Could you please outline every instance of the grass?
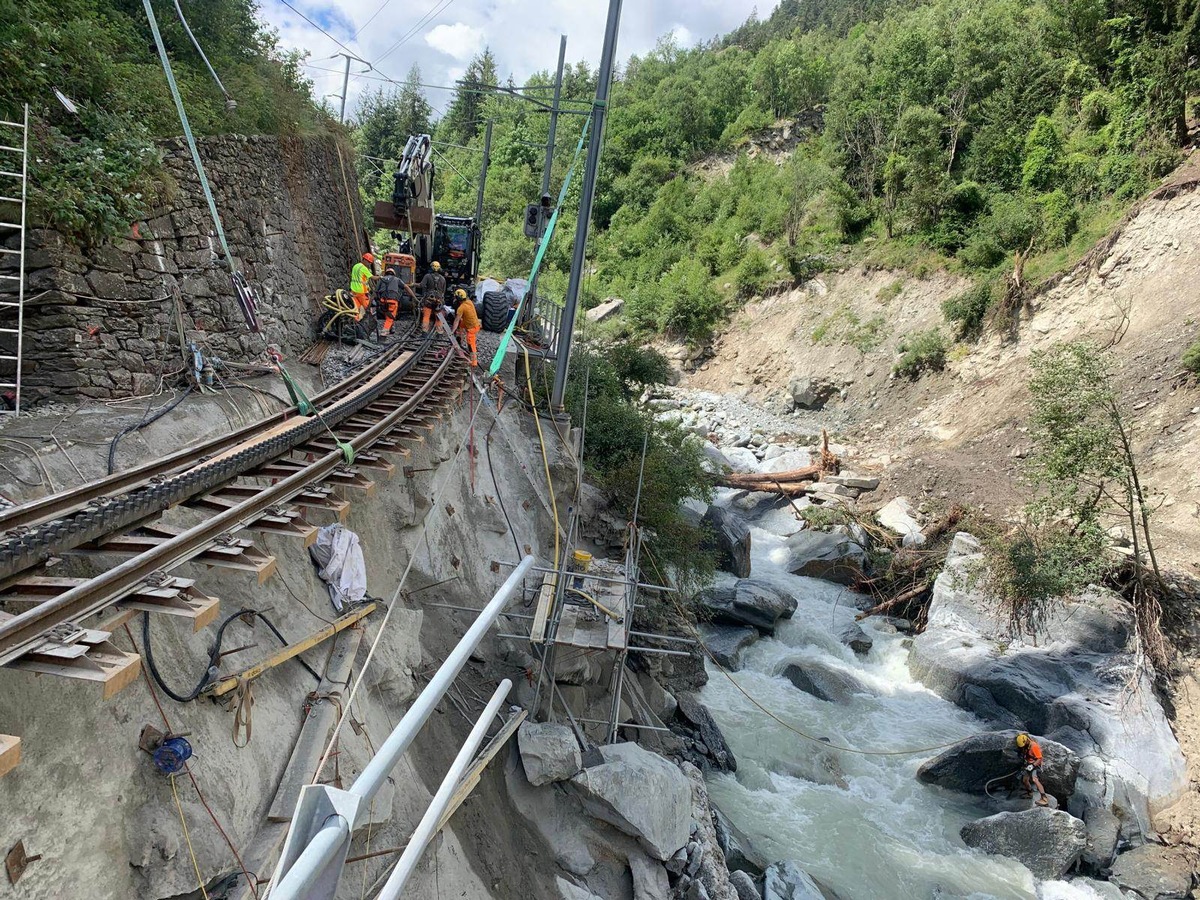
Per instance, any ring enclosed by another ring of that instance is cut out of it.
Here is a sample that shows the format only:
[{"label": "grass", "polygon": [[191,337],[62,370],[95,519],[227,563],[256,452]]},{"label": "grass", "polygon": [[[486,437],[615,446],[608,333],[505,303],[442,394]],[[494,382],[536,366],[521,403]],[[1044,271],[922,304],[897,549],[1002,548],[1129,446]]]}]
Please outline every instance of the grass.
[{"label": "grass", "polygon": [[1083,207],[1078,230],[1066,246],[1035,254],[1026,262],[1025,275],[1027,282],[1035,285],[1047,278],[1071,268],[1091,250],[1096,244],[1113,230],[1129,208],[1114,201]]},{"label": "grass", "polygon": [[948,350],[946,339],[937,328],[911,334],[903,339],[898,347],[901,357],[893,367],[893,371],[899,376],[915,379],[925,372],[943,370]]},{"label": "grass", "polygon": [[822,344],[836,341],[851,346],[865,354],[879,347],[885,338],[886,319],[881,315],[875,315],[864,321],[848,305],[841,305],[823,320],[811,333],[811,338],[814,344]]}]

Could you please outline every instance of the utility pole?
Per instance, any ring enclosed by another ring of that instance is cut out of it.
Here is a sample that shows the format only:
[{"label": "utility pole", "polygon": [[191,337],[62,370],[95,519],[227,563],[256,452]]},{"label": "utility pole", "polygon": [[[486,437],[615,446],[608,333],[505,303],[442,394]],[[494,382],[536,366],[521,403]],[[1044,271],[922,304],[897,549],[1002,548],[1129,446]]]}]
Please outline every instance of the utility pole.
[{"label": "utility pole", "polygon": [[350,66],[352,61],[357,61],[367,66],[369,71],[373,68],[370,63],[352,54],[340,50],[338,53],[333,54],[334,58],[340,56],[346,59],[345,65],[342,90],[340,95],[333,95],[340,97],[340,106],[339,121],[344,124],[348,90],[348,81],[350,73]]},{"label": "utility pole", "polygon": [[[557,72],[549,121],[549,132],[543,169],[541,191],[543,198],[549,196],[552,167],[556,138],[556,131],[564,69],[567,40],[567,35],[561,35]],[[547,210],[539,218],[537,237],[538,245],[544,236],[548,220]],[[534,275],[528,290],[531,298],[535,297],[539,272]]]},{"label": "utility pole", "polygon": [[594,203],[600,153],[603,143],[605,119],[615,60],[615,53],[623,0],[610,0],[596,96],[593,106],[591,134],[586,163],[568,288],[558,334],[555,374],[551,396],[551,411],[556,414],[561,413],[569,367],[569,361],[573,329],[578,305],[585,261],[589,227]]},{"label": "utility pole", "polygon": [[481,227],[484,201],[484,195],[490,159],[490,152],[492,136],[493,122],[490,118],[486,123],[484,149],[479,180],[475,213],[476,227]]}]

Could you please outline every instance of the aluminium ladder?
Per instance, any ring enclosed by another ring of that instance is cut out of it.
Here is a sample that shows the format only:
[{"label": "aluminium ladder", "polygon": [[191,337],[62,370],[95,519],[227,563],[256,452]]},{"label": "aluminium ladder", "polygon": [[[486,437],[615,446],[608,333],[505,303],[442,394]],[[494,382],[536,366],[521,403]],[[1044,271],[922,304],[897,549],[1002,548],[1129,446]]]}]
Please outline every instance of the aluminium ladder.
[{"label": "aluminium ladder", "polygon": [[[25,104],[21,122],[0,119],[0,263],[16,258],[15,270],[6,266],[0,267],[0,395],[0,412],[20,412],[22,368],[24,312],[24,281],[28,163],[29,106]],[[17,238],[17,248],[8,247],[13,237]]]}]

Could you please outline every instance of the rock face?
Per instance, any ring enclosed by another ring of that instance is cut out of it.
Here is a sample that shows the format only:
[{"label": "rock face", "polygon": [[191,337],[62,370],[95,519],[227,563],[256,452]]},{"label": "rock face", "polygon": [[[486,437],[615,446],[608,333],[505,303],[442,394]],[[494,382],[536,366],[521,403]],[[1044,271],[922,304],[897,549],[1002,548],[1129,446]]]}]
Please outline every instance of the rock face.
[{"label": "rock face", "polygon": [[[953,790],[983,795],[986,783],[1022,767],[1013,743],[1018,731],[1001,731],[975,735],[958,743],[921,765],[917,773],[918,780]],[[1079,757],[1067,747],[1054,741],[1035,736],[1043,752],[1044,759],[1039,778],[1047,792],[1059,799],[1061,806],[1074,793],[1080,764]]]},{"label": "rock face", "polygon": [[[122,397],[154,391],[162,342],[195,341],[226,360],[244,360],[263,345],[249,340],[226,266],[215,257],[212,221],[186,143],[175,139],[162,142],[164,172],[179,186],[170,199],[171,211],[133,224],[129,236],[82,249],[55,231],[34,228],[28,231],[26,297],[38,294],[38,301],[26,305],[23,384],[29,402],[45,396]],[[264,343],[278,344],[289,357],[308,346],[319,299],[347,282],[349,262],[358,258],[362,221],[346,205],[335,138],[228,135],[198,139],[216,201],[226,224],[231,251],[256,293]],[[171,291],[181,291],[181,314],[186,337],[177,336]],[[0,301],[16,299],[5,291],[16,282],[0,278]],[[346,168],[349,194],[358,191],[354,172]],[[308,185],[328,185],[332,172],[337,189],[311,190]]]},{"label": "rock face", "polygon": [[699,631],[704,644],[715,660],[728,671],[738,671],[741,667],[741,656],[743,651],[759,639],[760,633],[757,629],[747,626],[735,626],[706,623],[699,625]]},{"label": "rock face", "polygon": [[756,877],[763,874],[767,862],[754,850],[749,841],[718,808],[713,807],[713,822],[716,840],[725,858],[727,867],[731,872],[740,871]]},{"label": "rock face", "polygon": [[679,719],[693,731],[697,732],[706,752],[701,755],[710,758],[718,770],[734,772],[737,768],[736,758],[708,709],[692,693],[680,692],[677,697]]},{"label": "rock face", "polygon": [[598,323],[605,321],[619,314],[623,308],[624,304],[624,300],[620,298],[609,298],[586,312],[586,316],[589,321]]},{"label": "rock face", "polygon": [[729,879],[730,885],[736,890],[738,900],[763,900],[753,880],[745,871],[738,871],[731,871]]},{"label": "rock face", "polygon": [[713,506],[706,513],[701,522],[701,527],[711,533],[711,541],[705,543],[717,551],[717,567],[740,578],[748,578],[751,573],[751,539],[749,527],[740,517],[724,509]]},{"label": "rock face", "polygon": [[1086,845],[1086,830],[1083,822],[1062,811],[1043,808],[1035,808],[1020,812],[1004,812],[969,823],[961,828],[961,837],[967,846],[989,853],[1015,858],[1027,867],[1037,878],[1050,879],[1058,878],[1065,874],[1081,855]]},{"label": "rock face", "polygon": [[917,519],[916,514],[907,500],[902,497],[896,497],[876,513],[876,518],[879,523],[902,537],[904,546],[918,546],[924,543],[924,537],[921,532],[921,526]]},{"label": "rock face", "polygon": [[1135,891],[1139,897],[1149,900],[1175,900],[1188,897],[1193,883],[1193,868],[1182,848],[1148,844],[1119,856],[1112,867],[1111,880],[1125,890]]},{"label": "rock face", "polygon": [[764,872],[763,900],[827,900],[827,895],[815,880],[792,861],[782,861],[772,865]]},{"label": "rock face", "polygon": [[526,721],[518,729],[518,745],[526,777],[532,785],[537,786],[569,779],[582,769],[581,754],[577,740],[568,726],[549,723],[533,723]]},{"label": "rock face", "polygon": [[869,693],[869,690],[852,675],[818,661],[809,660],[786,665],[779,673],[796,687],[822,700],[833,702],[846,702],[859,693]]},{"label": "rock face", "polygon": [[789,617],[796,611],[797,599],[784,594],[767,582],[754,579],[741,579],[735,582],[715,585],[707,588],[699,594],[698,599],[714,621],[736,625],[750,626],[768,634],[773,634],[779,619]]},{"label": "rock face", "polygon": [[915,638],[908,664],[914,675],[939,694],[980,714],[988,714],[1006,726],[1018,722],[1028,731],[1044,735],[1072,749],[1082,760],[1072,811],[1081,814],[1088,806],[1117,806],[1148,828],[1149,815],[1180,798],[1188,785],[1184,760],[1148,677],[1141,665],[1131,610],[1118,596],[1098,588],[1054,610],[1032,639],[1014,638],[1000,616],[971,583],[971,574],[983,559],[978,542],[962,532],[954,539],[945,569],[936,580],[925,632]]},{"label": "rock face", "polygon": [[818,578],[842,584],[850,584],[862,575],[866,555],[863,545],[852,534],[836,531],[823,531],[805,530],[787,539],[786,548],[788,555],[786,567],[791,574]]},{"label": "rock face", "polygon": [[619,743],[599,748],[605,763],[584,770],[572,778],[570,783],[582,800],[589,813],[635,838],[653,858],[664,862],[688,841],[691,803],[691,789],[687,778],[667,760],[633,743]]}]

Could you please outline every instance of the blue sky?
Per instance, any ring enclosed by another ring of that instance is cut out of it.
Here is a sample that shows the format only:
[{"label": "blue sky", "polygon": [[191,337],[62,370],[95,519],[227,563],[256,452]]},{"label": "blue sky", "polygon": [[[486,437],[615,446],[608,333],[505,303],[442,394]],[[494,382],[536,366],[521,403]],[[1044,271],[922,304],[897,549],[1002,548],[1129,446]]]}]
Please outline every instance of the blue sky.
[{"label": "blue sky", "polygon": [[[511,73],[519,83],[535,71],[552,69],[556,62],[559,34],[568,34],[568,61],[586,59],[594,66],[599,58],[608,6],[607,0],[288,0],[364,60],[376,63],[376,71],[352,78],[348,110],[353,110],[357,96],[366,88],[381,86],[377,73],[401,80],[414,62],[420,66],[424,82],[447,86],[460,76],[471,57],[486,45],[492,49],[504,78]],[[756,8],[762,17],[769,13],[778,0],[624,0],[618,57],[647,53],[661,36],[673,31],[680,42],[689,45],[735,28]],[[343,49],[277,0],[259,0],[261,20],[278,31],[284,47],[310,51],[306,73],[314,82],[317,97],[340,92],[343,59],[330,57]],[[450,93],[431,89],[428,96],[435,107],[445,107]],[[356,64],[351,72],[365,72],[365,67]]]}]

